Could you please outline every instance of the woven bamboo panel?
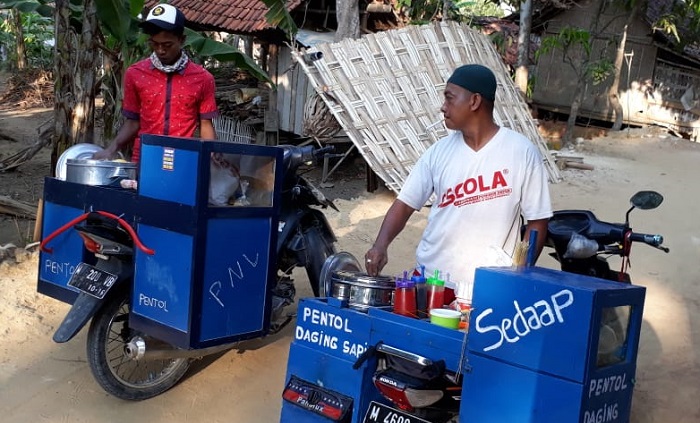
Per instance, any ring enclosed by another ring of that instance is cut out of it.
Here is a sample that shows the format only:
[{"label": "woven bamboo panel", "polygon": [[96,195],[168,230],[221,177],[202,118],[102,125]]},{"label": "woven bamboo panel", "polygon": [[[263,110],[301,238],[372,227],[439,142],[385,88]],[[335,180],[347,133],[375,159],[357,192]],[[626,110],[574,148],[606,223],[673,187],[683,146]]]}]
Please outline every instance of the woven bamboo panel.
[{"label": "woven bamboo panel", "polygon": [[[442,22],[421,26],[413,26],[368,35],[356,40],[347,39],[336,43],[320,44],[305,52],[294,51],[293,55],[308,76],[312,85],[373,170],[391,190],[398,192],[418,158],[428,147],[448,133],[440,112],[446,80],[457,66],[470,63],[484,64],[494,71],[498,84],[494,117],[498,124],[522,133],[537,145],[544,159],[552,182],[560,181],[558,170],[525,104],[509,76],[504,64],[488,38],[465,25],[452,22]],[[306,62],[305,57],[314,52],[322,52],[322,59]]]}]

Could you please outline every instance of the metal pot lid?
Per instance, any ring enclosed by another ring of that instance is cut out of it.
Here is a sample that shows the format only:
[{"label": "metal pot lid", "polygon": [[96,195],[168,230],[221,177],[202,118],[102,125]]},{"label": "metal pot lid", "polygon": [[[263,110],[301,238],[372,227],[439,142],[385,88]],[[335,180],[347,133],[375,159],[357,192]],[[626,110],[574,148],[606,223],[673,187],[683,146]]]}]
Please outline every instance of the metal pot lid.
[{"label": "metal pot lid", "polygon": [[93,155],[95,153],[103,150],[103,148],[97,145],[89,143],[79,143],[70,147],[63,152],[57,161],[55,172],[56,177],[61,180],[66,180],[67,159],[90,159]]},{"label": "metal pot lid", "polygon": [[67,159],[66,162],[67,165],[72,165],[87,166],[96,167],[119,168],[136,168],[136,162],[119,161],[111,160],[104,160],[82,159]]},{"label": "metal pot lid", "polygon": [[335,282],[347,283],[353,285],[374,288],[386,288],[393,289],[395,286],[395,281],[393,277],[383,275],[371,276],[365,272],[344,270],[332,272],[331,279]]},{"label": "metal pot lid", "polygon": [[322,267],[320,277],[320,286],[325,289],[325,294],[327,297],[332,295],[332,282],[331,284],[332,273],[341,270],[360,271],[361,269],[358,260],[351,254],[347,252],[339,252],[329,256],[325,261]]}]

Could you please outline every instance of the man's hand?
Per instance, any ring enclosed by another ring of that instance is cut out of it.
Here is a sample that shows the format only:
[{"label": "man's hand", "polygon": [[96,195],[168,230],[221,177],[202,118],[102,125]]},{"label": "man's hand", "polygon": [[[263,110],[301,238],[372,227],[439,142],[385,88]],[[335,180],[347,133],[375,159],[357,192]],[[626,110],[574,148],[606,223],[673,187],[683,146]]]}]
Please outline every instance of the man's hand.
[{"label": "man's hand", "polygon": [[115,158],[120,150],[129,143],[132,142],[137,135],[140,127],[140,121],[133,119],[126,119],[113,140],[104,150],[93,154],[92,159],[97,160],[107,160]]},{"label": "man's hand", "polygon": [[109,160],[115,157],[117,152],[112,148],[111,149],[112,145],[109,146],[109,147],[97,152],[93,154],[92,159],[95,160]]},{"label": "man's hand", "polygon": [[386,248],[377,247],[375,244],[365,255],[365,265],[367,273],[371,276],[377,276],[385,266],[388,262],[388,254]]},{"label": "man's hand", "polygon": [[400,200],[396,199],[386,214],[375,242],[365,255],[365,266],[368,274],[372,276],[377,276],[388,262],[388,246],[401,231],[405,226],[406,222],[415,210]]}]

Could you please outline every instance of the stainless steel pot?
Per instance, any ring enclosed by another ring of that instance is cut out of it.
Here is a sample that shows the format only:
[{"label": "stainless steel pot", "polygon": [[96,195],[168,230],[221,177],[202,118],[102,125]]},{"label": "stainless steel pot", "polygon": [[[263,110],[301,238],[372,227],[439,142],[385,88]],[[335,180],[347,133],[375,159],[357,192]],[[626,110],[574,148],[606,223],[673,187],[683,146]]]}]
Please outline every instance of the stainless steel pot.
[{"label": "stainless steel pot", "polygon": [[68,159],[66,162],[66,181],[82,184],[95,186],[118,185],[120,180],[127,179],[136,179],[136,168],[137,164],[133,162],[127,162],[100,160],[83,159]]},{"label": "stainless steel pot", "polygon": [[381,275],[374,277],[362,272],[343,270],[331,273],[331,296],[338,299],[344,300],[348,300],[348,306],[355,309],[361,310],[365,310],[370,307],[391,307],[393,303],[393,295],[395,287],[395,282],[393,278]]}]

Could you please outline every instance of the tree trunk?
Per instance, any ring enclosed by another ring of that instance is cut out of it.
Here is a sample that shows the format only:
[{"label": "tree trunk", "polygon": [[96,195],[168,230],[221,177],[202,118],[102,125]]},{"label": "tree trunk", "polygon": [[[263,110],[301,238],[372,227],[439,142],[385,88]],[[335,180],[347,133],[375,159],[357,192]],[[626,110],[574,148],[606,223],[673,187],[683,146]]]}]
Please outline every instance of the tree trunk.
[{"label": "tree trunk", "polygon": [[77,70],[74,80],[74,100],[72,114],[70,144],[94,142],[95,93],[97,48],[94,41],[98,31],[98,22],[96,12],[96,6],[94,0],[84,0],[82,29],[77,56]]},{"label": "tree trunk", "polygon": [[16,43],[17,65],[17,69],[25,69],[27,66],[27,58],[26,49],[23,32],[21,12],[18,9],[14,8],[11,11],[13,24],[14,28]]},{"label": "tree trunk", "polygon": [[[627,32],[629,27],[633,22],[640,7],[641,1],[637,0],[628,16],[623,29],[620,42],[617,49],[614,65],[615,69],[614,80],[608,91],[608,97],[614,112],[615,120],[612,129],[616,131],[621,129],[624,117],[622,105],[621,106],[619,95],[619,87],[626,46]],[[628,90],[629,86],[624,88]]]},{"label": "tree trunk", "polygon": [[337,30],[334,39],[336,42],[346,38],[350,38],[355,39],[360,37],[360,27],[359,2],[354,0],[336,0],[336,8]]},{"label": "tree trunk", "polygon": [[54,75],[55,84],[54,91],[54,131],[53,148],[51,158],[51,169],[55,169],[59,156],[71,145],[71,128],[73,104],[72,92],[73,82],[72,76],[73,70],[72,58],[75,51],[73,41],[74,37],[70,25],[70,0],[55,0],[55,31],[56,37],[55,42]]},{"label": "tree trunk", "polygon": [[452,17],[450,11],[453,9],[454,5],[454,1],[452,0],[443,0],[442,19],[444,21],[448,21],[452,20]]},{"label": "tree trunk", "polygon": [[71,26],[70,0],[56,0],[55,5],[55,29],[56,37],[54,66],[55,70],[54,107],[54,138],[51,159],[51,168],[55,168],[58,159],[65,150],[76,143],[94,141],[95,94],[97,58],[95,40],[98,29],[95,0],[83,0],[83,18],[80,37],[76,34]]},{"label": "tree trunk", "polygon": [[566,148],[570,149],[574,147],[573,134],[579,110],[583,100],[584,88],[586,84],[585,76],[579,77],[576,85],[565,132],[562,141],[562,149]]},{"label": "tree trunk", "polygon": [[532,19],[532,0],[525,0],[521,3],[520,14],[520,25],[518,37],[518,58],[515,78],[515,82],[523,98],[527,99],[528,74],[529,56],[529,43]]},{"label": "tree trunk", "polygon": [[589,33],[591,36],[591,49],[584,53],[583,59],[580,62],[576,85],[565,132],[562,142],[562,148],[573,148],[573,132],[580,107],[583,102],[584,90],[588,82],[587,79],[586,70],[591,61],[590,53],[593,47],[593,41],[598,37],[599,33],[598,25],[599,25],[601,16],[606,7],[607,3],[605,0],[600,0],[597,7],[596,12],[593,16],[590,25]]}]

